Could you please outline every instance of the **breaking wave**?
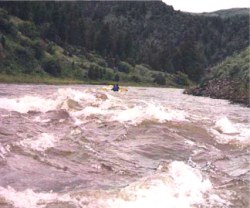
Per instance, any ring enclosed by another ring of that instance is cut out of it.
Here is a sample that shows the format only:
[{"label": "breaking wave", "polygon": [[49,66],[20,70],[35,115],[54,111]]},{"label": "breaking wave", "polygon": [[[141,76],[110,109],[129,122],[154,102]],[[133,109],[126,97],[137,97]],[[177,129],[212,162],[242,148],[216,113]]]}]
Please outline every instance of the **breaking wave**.
[{"label": "breaking wave", "polygon": [[62,202],[74,204],[78,207],[83,207],[90,208],[94,207],[105,208],[136,208],[140,207],[149,208],[154,207],[157,203],[157,207],[162,208],[168,207],[169,208],[190,208],[195,206],[210,207],[215,204],[218,205],[222,205],[225,207],[229,204],[214,192],[213,186],[209,179],[204,178],[200,171],[189,166],[182,162],[175,161],[168,164],[166,173],[161,171],[152,175],[143,178],[119,190],[107,191],[92,191],[91,198],[86,191],[71,192],[66,194],[52,193],[37,193],[30,189],[22,191],[17,191],[10,187],[4,188],[0,186],[0,198],[3,198],[6,202],[11,204],[18,208],[25,208],[29,207],[36,208],[40,208],[52,203],[58,203]]},{"label": "breaking wave", "polygon": [[62,109],[68,111],[73,118],[77,121],[77,124],[84,123],[87,117],[96,116],[107,121],[117,121],[123,123],[127,123],[135,125],[139,124],[146,120],[158,122],[162,123],[168,121],[187,121],[188,116],[186,112],[180,110],[172,109],[166,106],[152,102],[147,102],[143,101],[134,103],[115,97],[106,92],[101,92],[97,90],[91,90],[87,89],[84,91],[74,90],[70,88],[65,89],[60,89],[51,97],[46,99],[38,96],[26,96],[19,98],[13,98],[9,99],[5,98],[0,98],[0,108],[6,109],[12,111],[16,111],[22,113],[26,113],[30,111],[45,112]]},{"label": "breaking wave", "polygon": [[226,117],[221,117],[223,118],[219,118],[215,123],[214,127],[211,131],[215,136],[217,141],[221,143],[229,143],[235,141],[237,141],[241,143],[241,144],[245,144],[249,145],[250,143],[249,139],[250,137],[250,130],[246,124],[239,123],[235,123],[230,120]]},{"label": "breaking wave", "polygon": [[42,133],[35,138],[30,138],[24,139],[17,143],[23,147],[33,150],[40,151],[44,151],[55,146],[55,144],[57,141],[54,136],[54,135],[46,133]]},{"label": "breaking wave", "polygon": [[130,88],[125,92],[118,93],[107,90],[102,90],[100,86],[43,86],[31,85],[27,86],[4,85],[0,86],[4,96],[0,96],[0,207],[30,208],[70,208],[145,208],[149,207],[170,208],[192,208],[196,207],[209,208],[247,207],[249,196],[249,140],[250,136],[249,119],[249,110],[237,105],[231,105],[227,102],[182,94],[182,90],[177,89],[143,88]]}]

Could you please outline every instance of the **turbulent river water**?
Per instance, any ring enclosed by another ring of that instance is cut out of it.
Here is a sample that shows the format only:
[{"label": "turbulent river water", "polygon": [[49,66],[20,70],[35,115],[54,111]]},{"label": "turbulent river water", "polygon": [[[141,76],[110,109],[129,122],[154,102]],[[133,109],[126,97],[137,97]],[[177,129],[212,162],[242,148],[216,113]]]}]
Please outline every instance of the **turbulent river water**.
[{"label": "turbulent river water", "polygon": [[0,208],[140,208],[201,208],[249,208],[250,168],[250,140],[249,109],[238,105],[231,105],[228,101],[187,95],[183,94],[181,89],[131,87],[125,92],[113,92],[100,86],[57,86],[35,85],[14,85],[0,84]]}]

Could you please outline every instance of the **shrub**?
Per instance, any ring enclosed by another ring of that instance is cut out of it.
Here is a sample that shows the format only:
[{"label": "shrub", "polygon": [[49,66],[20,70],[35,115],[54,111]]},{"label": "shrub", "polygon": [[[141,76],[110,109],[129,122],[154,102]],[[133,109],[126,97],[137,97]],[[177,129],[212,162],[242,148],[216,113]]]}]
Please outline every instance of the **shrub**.
[{"label": "shrub", "polygon": [[49,59],[45,60],[42,64],[42,68],[45,69],[43,70],[53,76],[58,77],[60,76],[61,72],[61,67],[58,61],[54,59]]},{"label": "shrub", "polygon": [[51,54],[52,55],[56,54],[55,53],[55,47],[54,43],[49,43],[47,48],[47,52]]},{"label": "shrub", "polygon": [[157,74],[154,80],[154,82],[158,84],[159,85],[165,85],[166,84],[166,80],[164,76],[160,73],[158,74]]},{"label": "shrub", "polygon": [[126,62],[119,62],[118,66],[118,70],[125,73],[128,73],[133,70],[133,67],[129,64]]},{"label": "shrub", "polygon": [[113,80],[114,78],[114,74],[112,72],[108,71],[107,70],[103,77],[104,80]]},{"label": "shrub", "polygon": [[107,64],[105,60],[101,59],[97,59],[96,62],[97,64],[103,67],[107,67]]},{"label": "shrub", "polygon": [[37,41],[33,46],[34,52],[35,50],[35,55],[36,59],[40,59],[39,60],[43,58],[44,56],[44,49],[41,42]]},{"label": "shrub", "polygon": [[16,58],[22,62],[22,63],[26,65],[26,63],[27,65],[29,61],[33,59],[33,53],[34,51],[29,48],[24,48],[26,47],[17,46],[19,47],[15,48],[15,54]]},{"label": "shrub", "polygon": [[11,23],[8,21],[4,19],[2,19],[0,18],[1,31],[2,31],[6,34],[10,34],[14,36],[18,35],[17,34],[17,30],[15,26]]},{"label": "shrub", "polygon": [[4,35],[2,35],[1,38],[1,43],[3,48],[5,48],[6,44],[6,40]]},{"label": "shrub", "polygon": [[101,79],[103,76],[103,72],[104,72],[103,68],[98,65],[94,64],[91,64],[88,71],[88,76],[89,78],[94,80]]},{"label": "shrub", "polygon": [[120,80],[120,78],[118,74],[116,74],[114,78],[114,81],[119,82]]},{"label": "shrub", "polygon": [[30,38],[33,38],[38,37],[39,34],[35,25],[33,25],[35,24],[30,22],[26,22],[21,24],[20,24],[18,28],[22,33],[24,35]]},{"label": "shrub", "polygon": [[138,76],[134,75],[133,75],[130,77],[131,81],[136,82],[141,82],[141,80]]},{"label": "shrub", "polygon": [[0,18],[3,19],[9,19],[8,12],[5,10],[1,8],[0,9]]},{"label": "shrub", "polygon": [[189,81],[190,82],[188,77],[189,76],[179,71],[176,73],[175,82],[179,85],[189,85]]}]

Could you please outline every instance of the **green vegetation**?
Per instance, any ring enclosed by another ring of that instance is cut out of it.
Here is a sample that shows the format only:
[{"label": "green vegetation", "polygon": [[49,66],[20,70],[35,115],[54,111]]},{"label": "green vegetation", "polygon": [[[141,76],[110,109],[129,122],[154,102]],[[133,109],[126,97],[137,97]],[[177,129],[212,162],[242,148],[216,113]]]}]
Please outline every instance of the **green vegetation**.
[{"label": "green vegetation", "polygon": [[[4,24],[6,26],[1,29],[2,34],[0,36],[0,81],[10,83],[10,82],[19,83],[48,83],[52,84],[81,83],[87,83],[91,84],[116,82],[118,81],[124,84],[129,84],[138,83],[138,85],[148,85],[163,84],[161,83],[155,82],[155,77],[159,72],[153,70],[150,66],[138,64],[136,65],[132,65],[125,61],[120,61],[111,68],[110,64],[108,59],[94,52],[87,52],[82,48],[70,45],[60,46],[56,43],[47,39],[42,38],[38,27],[33,23],[29,21],[25,21],[17,17],[8,15],[7,11],[3,9],[0,9],[0,19]],[[171,76],[164,72],[161,72],[161,75],[165,81],[163,85],[168,86],[179,85],[174,83],[175,75]]]},{"label": "green vegetation", "polygon": [[56,78],[49,76],[41,76],[25,74],[18,74],[14,75],[6,74],[0,74],[0,81],[6,83],[27,83],[46,84],[61,84],[59,85],[68,84],[83,84],[83,82],[78,80],[72,80],[68,79]]},{"label": "green vegetation", "polygon": [[195,95],[201,95],[208,96],[216,98],[222,98],[231,100],[233,102],[244,104],[250,107],[249,92],[249,87],[250,75],[249,70],[250,56],[250,47],[248,47],[240,53],[227,58],[227,59],[214,67],[210,69],[210,72],[204,79],[198,87],[190,89],[186,92]]},{"label": "green vegetation", "polygon": [[229,57],[222,62],[211,69],[211,74],[208,75],[207,80],[216,79],[226,79],[233,80],[241,82],[241,84],[242,88],[249,89],[249,84],[250,80],[249,76],[250,51],[250,47],[248,47],[240,53],[238,54],[234,54],[233,56]]},{"label": "green vegetation", "polygon": [[215,65],[234,53],[241,50],[249,45],[249,14],[244,12],[240,15],[231,15],[223,10],[223,18],[219,15],[215,16],[195,15],[179,12],[159,1],[155,2],[85,2],[77,1],[63,2],[59,1],[45,2],[34,2],[30,1],[22,2],[13,2],[1,1],[0,6],[0,74],[11,77],[31,75],[35,77],[51,77],[64,80],[77,80],[81,82],[102,82],[118,81],[123,82],[167,86],[180,86],[189,85],[200,80],[205,75],[205,69]]}]

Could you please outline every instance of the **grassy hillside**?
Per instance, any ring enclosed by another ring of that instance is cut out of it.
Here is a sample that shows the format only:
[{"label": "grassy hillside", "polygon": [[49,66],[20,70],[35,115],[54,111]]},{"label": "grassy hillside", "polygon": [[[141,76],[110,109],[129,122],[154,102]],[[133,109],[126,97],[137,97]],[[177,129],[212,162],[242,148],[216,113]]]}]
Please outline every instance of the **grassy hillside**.
[{"label": "grassy hillside", "polygon": [[198,95],[207,96],[215,98],[219,98],[228,99],[233,102],[244,104],[250,107],[249,93],[250,93],[249,89],[250,75],[250,47],[248,47],[240,53],[227,58],[226,60],[212,68],[211,68],[210,72],[198,87],[191,89],[187,90],[187,93]]},{"label": "grassy hillside", "polygon": [[94,52],[84,50],[83,48],[67,44],[64,44],[64,47],[60,46],[55,42],[41,37],[41,29],[31,21],[25,21],[15,16],[9,15],[6,10],[0,8],[0,22],[2,27],[0,29],[0,82],[51,83],[63,84],[70,83],[111,83],[117,81],[124,83],[147,85],[158,85],[172,86],[185,85],[191,83],[183,73],[170,74],[163,72],[156,71],[147,65],[143,64],[130,64],[125,61],[117,61],[116,66],[111,66],[108,60]]},{"label": "grassy hillside", "polygon": [[240,53],[227,58],[226,60],[212,68],[211,70],[211,74],[209,75],[207,79],[225,79],[238,80],[242,83],[242,87],[244,88],[248,88],[250,79],[249,78],[249,74],[250,52],[250,48],[248,47]]},{"label": "grassy hillside", "polygon": [[[196,82],[204,75],[204,69],[212,66],[221,61],[226,57],[238,52],[249,45],[249,14],[240,15],[233,15],[227,18],[221,18],[221,16],[215,16],[193,15],[177,11],[160,1],[136,2],[124,1],[112,2],[108,1],[102,2],[71,1],[67,2],[58,1],[40,2],[28,2],[11,2],[1,1],[0,7],[6,9],[9,13],[18,17],[23,20],[30,21],[37,29],[37,33],[27,33],[27,26],[22,26],[21,31],[23,35],[26,33],[33,40],[36,35],[45,40],[55,43],[65,51],[65,54],[72,54],[76,56],[84,56],[90,62],[86,54],[97,54],[105,60],[109,68],[127,73],[130,68],[125,62],[134,67],[143,63],[150,70],[151,68],[160,72],[165,72],[174,75],[177,73],[182,73],[187,74],[188,78]],[[139,74],[135,68],[131,79],[138,80],[135,74]],[[160,82],[161,78],[159,74],[157,78]]]}]

